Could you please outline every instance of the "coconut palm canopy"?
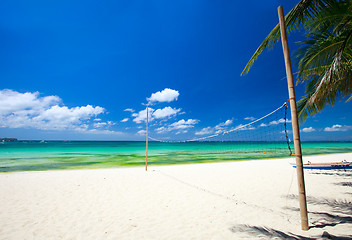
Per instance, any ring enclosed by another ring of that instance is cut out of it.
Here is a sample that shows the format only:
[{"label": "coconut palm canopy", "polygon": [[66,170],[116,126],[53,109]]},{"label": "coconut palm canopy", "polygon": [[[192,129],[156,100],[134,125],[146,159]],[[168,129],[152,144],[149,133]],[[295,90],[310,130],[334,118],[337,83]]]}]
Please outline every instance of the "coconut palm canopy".
[{"label": "coconut palm canopy", "polygon": [[[299,61],[298,68],[298,76],[297,83],[301,82],[306,84],[306,94],[298,103],[298,113],[301,121],[305,121],[309,114],[315,114],[323,109],[327,105],[333,105],[337,99],[348,97],[347,101],[351,100],[352,80],[352,10],[352,1],[312,0],[301,0],[285,17],[287,28],[289,33],[303,27],[306,31],[307,40],[299,42],[301,45],[295,54]],[[278,23],[258,48],[243,70],[242,75],[247,73],[256,59],[262,52],[265,48],[273,46],[280,38],[280,29]]]}]

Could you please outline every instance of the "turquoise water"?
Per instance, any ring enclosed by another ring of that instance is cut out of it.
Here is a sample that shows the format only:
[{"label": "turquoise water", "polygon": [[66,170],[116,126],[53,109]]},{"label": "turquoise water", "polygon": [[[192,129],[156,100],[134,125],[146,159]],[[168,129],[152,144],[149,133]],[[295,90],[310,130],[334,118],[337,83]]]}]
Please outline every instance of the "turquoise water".
[{"label": "turquoise water", "polygon": [[[70,142],[56,141],[43,142],[35,141],[21,141],[17,142],[7,142],[0,144],[0,171],[4,172],[19,171],[30,171],[64,169],[106,168],[126,166],[140,166],[145,164],[145,142],[125,142],[121,141],[111,142],[86,142],[74,141]],[[191,163],[231,161],[238,161],[254,159],[260,159],[289,157],[288,145],[284,142],[172,142],[168,143],[156,142],[149,142],[149,148],[148,161],[150,165],[184,164]],[[302,150],[304,155],[352,152],[352,142],[302,142]]]}]

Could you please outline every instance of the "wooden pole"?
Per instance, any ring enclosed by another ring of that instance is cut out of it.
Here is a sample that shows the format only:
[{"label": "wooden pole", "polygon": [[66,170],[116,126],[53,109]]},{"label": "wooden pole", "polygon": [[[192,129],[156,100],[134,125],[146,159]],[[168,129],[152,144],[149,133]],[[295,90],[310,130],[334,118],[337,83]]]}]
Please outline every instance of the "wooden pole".
[{"label": "wooden pole", "polygon": [[146,128],[146,165],[145,169],[147,172],[148,158],[148,127],[149,115],[148,117],[149,113],[148,106],[147,107],[147,113]]},{"label": "wooden pole", "polygon": [[292,127],[293,133],[297,172],[298,184],[299,196],[300,208],[301,222],[302,230],[309,230],[307,208],[306,197],[304,177],[302,157],[300,138],[297,111],[295,93],[293,78],[290,55],[287,38],[286,32],[286,28],[283,10],[282,6],[278,6],[278,10],[280,25],[282,45],[285,61],[286,70],[290,103],[292,123]]}]

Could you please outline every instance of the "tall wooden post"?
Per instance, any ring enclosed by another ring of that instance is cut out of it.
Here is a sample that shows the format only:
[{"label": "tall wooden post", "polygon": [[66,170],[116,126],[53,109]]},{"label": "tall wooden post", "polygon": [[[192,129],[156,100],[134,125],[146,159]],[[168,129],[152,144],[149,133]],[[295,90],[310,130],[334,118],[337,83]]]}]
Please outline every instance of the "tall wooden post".
[{"label": "tall wooden post", "polygon": [[146,128],[146,164],[145,169],[147,172],[148,158],[148,128],[149,114],[148,105],[147,107],[147,113]]},{"label": "tall wooden post", "polygon": [[290,103],[292,123],[292,127],[293,133],[296,163],[297,174],[298,182],[299,198],[300,206],[301,222],[302,230],[309,230],[307,208],[306,197],[304,177],[302,157],[300,138],[297,111],[295,93],[293,78],[290,55],[287,38],[286,31],[286,27],[283,10],[282,6],[279,6],[278,9],[279,19],[280,23],[281,37],[286,69],[287,78]]}]

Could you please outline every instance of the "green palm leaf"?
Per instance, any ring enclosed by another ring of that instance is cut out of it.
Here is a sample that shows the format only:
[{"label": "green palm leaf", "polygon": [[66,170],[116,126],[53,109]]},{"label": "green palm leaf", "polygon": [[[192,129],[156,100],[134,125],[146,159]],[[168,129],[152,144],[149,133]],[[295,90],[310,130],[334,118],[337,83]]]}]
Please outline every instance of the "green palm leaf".
[{"label": "green palm leaf", "polygon": [[[298,29],[303,26],[304,26],[310,21],[316,17],[322,9],[331,5],[335,2],[331,0],[301,0],[285,17],[285,21],[288,29],[288,33]],[[280,38],[280,28],[278,23],[274,28],[264,40],[255,52],[245,67],[241,74],[242,75],[248,73],[254,62],[257,58],[263,51],[266,47],[272,47]]]},{"label": "green palm leaf", "polygon": [[[304,27],[306,31],[306,40],[299,42],[301,46],[298,50],[295,55],[298,60],[298,76],[297,83],[302,82],[306,83],[306,93],[298,103],[297,109],[300,121],[305,121],[308,116],[320,112],[328,105],[334,105],[338,99],[348,97],[347,101],[352,100],[352,0],[301,0],[285,17],[285,21],[289,32]],[[253,55],[240,75],[247,73],[256,59],[265,48],[273,46],[280,38],[280,30],[278,24],[264,40]]]},{"label": "green palm leaf", "polygon": [[338,99],[348,97],[347,101],[351,100],[352,84],[352,13],[351,15],[352,6],[351,1],[335,1],[330,7],[322,10],[316,17],[316,18],[306,25],[310,29],[306,35],[308,39],[299,43],[303,45],[298,50],[296,56],[299,60],[298,66],[299,70],[297,82],[309,82],[306,86],[306,94],[298,103],[298,113],[301,122],[306,120],[309,114],[315,114],[323,109],[328,105],[334,105]]}]

